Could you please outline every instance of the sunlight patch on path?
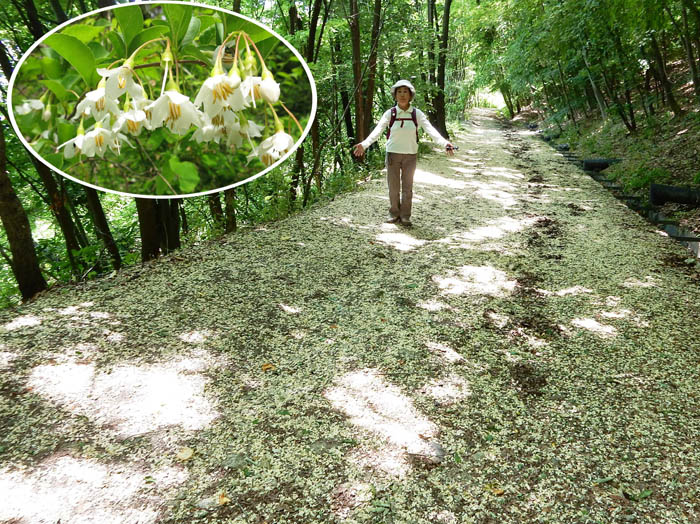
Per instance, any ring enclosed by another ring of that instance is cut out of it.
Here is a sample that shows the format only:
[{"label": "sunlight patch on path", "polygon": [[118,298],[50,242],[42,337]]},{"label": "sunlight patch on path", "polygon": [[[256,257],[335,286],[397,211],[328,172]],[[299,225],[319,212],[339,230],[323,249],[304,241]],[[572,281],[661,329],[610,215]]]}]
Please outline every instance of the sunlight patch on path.
[{"label": "sunlight patch on path", "polygon": [[399,388],[385,381],[376,370],[368,369],[349,373],[338,380],[336,386],[324,392],[324,396],[330,401],[334,408],[346,414],[350,419],[351,423],[378,436],[385,442],[378,450],[362,447],[354,455],[354,460],[362,466],[382,471],[392,476],[403,477],[412,469],[408,460],[417,458],[436,463],[440,461],[444,453],[436,438],[439,432],[437,426],[418,412],[413,405],[411,399],[404,395]]},{"label": "sunlight patch on path", "polygon": [[445,406],[451,405],[458,401],[471,395],[471,390],[467,381],[462,377],[452,372],[450,375],[440,378],[433,379],[430,383],[422,387],[419,392],[429,396],[435,400],[438,405]]},{"label": "sunlight patch on path", "polygon": [[[467,231],[459,232],[444,238],[437,240],[438,243],[447,243],[449,244],[462,242],[477,243],[492,239],[498,239],[502,238],[508,234],[520,231],[536,222],[534,218],[515,219],[506,216],[495,220],[489,221],[486,226],[477,227]],[[469,248],[471,246],[467,244],[461,244],[455,247]]]},{"label": "sunlight patch on path", "polygon": [[614,327],[600,323],[592,318],[578,318],[572,320],[571,323],[576,327],[587,330],[595,334],[604,338],[614,337],[617,333],[617,331]]},{"label": "sunlight patch on path", "polygon": [[414,180],[414,185],[424,184],[441,186],[453,189],[463,189],[467,186],[465,182],[448,178],[420,169],[416,169]]},{"label": "sunlight patch on path", "polygon": [[114,428],[119,437],[125,438],[150,432],[172,425],[179,426],[187,430],[198,430],[208,425],[218,414],[204,395],[207,379],[197,373],[209,366],[204,360],[196,358],[184,358],[172,363],[140,366],[128,365],[117,366],[108,373],[97,370],[94,364],[69,362],[52,365],[42,365],[33,369],[28,384],[34,391],[58,403],[69,411],[87,416],[95,423]]},{"label": "sunlight patch on path", "polygon": [[642,288],[649,288],[658,286],[654,280],[654,276],[647,276],[643,281],[638,279],[632,278],[629,279],[620,285],[624,287],[631,288],[637,287]]},{"label": "sunlight patch on path", "polygon": [[433,276],[433,281],[437,283],[443,294],[459,295],[468,294],[477,294],[495,296],[504,296],[507,292],[512,292],[517,284],[516,280],[509,280],[506,273],[490,266],[464,266],[456,272],[450,271],[446,277]]},{"label": "sunlight patch on path", "polygon": [[515,206],[518,202],[512,194],[506,191],[499,189],[488,183],[475,181],[471,181],[467,184],[474,187],[476,195],[482,198],[496,202],[506,208]]},{"label": "sunlight patch on path", "polygon": [[196,330],[180,334],[178,338],[184,342],[192,344],[199,344],[203,343],[212,336],[211,332],[207,330],[199,331],[200,330]]},{"label": "sunlight patch on path", "polygon": [[0,370],[1,370],[9,366],[10,364],[17,356],[15,353],[13,353],[5,351],[0,351]]},{"label": "sunlight patch on path", "polygon": [[426,345],[430,351],[437,355],[441,358],[450,363],[455,363],[464,361],[464,357],[448,346],[440,343],[432,342],[428,342]]},{"label": "sunlight patch on path", "polygon": [[420,247],[426,244],[425,240],[418,239],[406,233],[400,232],[397,226],[390,224],[382,224],[382,228],[385,232],[379,234],[375,237],[376,241],[390,246],[400,251],[410,251]]},{"label": "sunlight patch on path", "polygon": [[37,326],[41,324],[41,320],[39,317],[32,315],[27,315],[18,317],[3,326],[6,331],[11,331],[25,327],[32,327]]},{"label": "sunlight patch on path", "polygon": [[8,468],[0,469],[0,492],[4,498],[0,508],[0,522],[37,523],[54,523],[61,522],[73,524],[104,523],[136,523],[143,524],[155,522],[164,500],[164,491],[187,480],[187,472],[181,468],[165,467],[155,470],[145,470],[129,464],[103,464],[91,459],[76,458],[66,455],[49,457],[33,468],[12,470]]}]

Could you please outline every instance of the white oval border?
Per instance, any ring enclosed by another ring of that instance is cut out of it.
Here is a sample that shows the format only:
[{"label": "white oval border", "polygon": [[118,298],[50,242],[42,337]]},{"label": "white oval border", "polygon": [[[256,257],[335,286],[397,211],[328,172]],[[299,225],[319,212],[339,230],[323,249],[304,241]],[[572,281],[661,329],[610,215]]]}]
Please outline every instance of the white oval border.
[{"label": "white oval border", "polygon": [[[244,15],[218,7],[194,2],[165,0],[161,0],[132,2],[125,4],[119,4],[98,9],[71,19],[61,24],[44,35],[28,49],[20,59],[15,67],[8,86],[7,103],[11,125],[20,140],[30,153],[52,170],[77,183],[94,189],[128,197],[158,199],[188,198],[216,193],[237,187],[259,178],[280,165],[293,153],[299,148],[308,134],[314,121],[317,110],[317,93],[315,81],[307,64],[296,48],[272,29],[261,23]],[[33,149],[24,137],[15,120],[12,99],[12,94],[15,80],[24,62],[41,43],[52,34],[77,21],[104,11],[108,11],[123,7],[144,4],[178,4],[224,12],[230,15],[241,18],[261,28],[284,43],[298,59],[309,79],[312,93],[312,104],[310,116],[306,126],[293,148],[273,164],[260,172],[242,181],[226,186],[197,193],[170,195],[157,195],[126,193],[91,184],[76,178],[66,173],[47,161]]]}]

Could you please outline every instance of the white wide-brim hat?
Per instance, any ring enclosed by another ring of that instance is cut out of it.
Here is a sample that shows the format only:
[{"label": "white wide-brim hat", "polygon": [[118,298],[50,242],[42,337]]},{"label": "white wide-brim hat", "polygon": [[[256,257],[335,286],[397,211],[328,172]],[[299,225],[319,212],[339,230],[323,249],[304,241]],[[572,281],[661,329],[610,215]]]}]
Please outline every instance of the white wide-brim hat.
[{"label": "white wide-brim hat", "polygon": [[416,92],[414,87],[409,81],[405,80],[398,80],[391,88],[392,97],[394,97],[395,99],[396,94],[396,90],[400,87],[408,87],[411,92],[412,96],[415,96]]}]

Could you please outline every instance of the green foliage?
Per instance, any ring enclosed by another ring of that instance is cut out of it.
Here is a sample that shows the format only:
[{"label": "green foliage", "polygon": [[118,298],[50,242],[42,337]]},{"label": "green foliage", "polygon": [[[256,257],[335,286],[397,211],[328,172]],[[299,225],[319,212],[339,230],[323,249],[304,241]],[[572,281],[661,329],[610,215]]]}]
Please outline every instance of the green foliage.
[{"label": "green foliage", "polygon": [[638,189],[647,187],[653,183],[659,183],[668,182],[672,175],[664,168],[641,166],[633,172],[632,172],[626,182],[626,186],[630,189]]}]

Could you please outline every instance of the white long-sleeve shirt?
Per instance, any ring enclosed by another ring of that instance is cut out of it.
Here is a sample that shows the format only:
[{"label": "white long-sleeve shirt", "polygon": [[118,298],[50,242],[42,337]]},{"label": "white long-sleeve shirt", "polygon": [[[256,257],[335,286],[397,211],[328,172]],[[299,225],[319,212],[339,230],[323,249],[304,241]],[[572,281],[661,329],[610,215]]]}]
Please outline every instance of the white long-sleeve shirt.
[{"label": "white long-sleeve shirt", "polygon": [[[407,110],[402,110],[397,106],[396,120],[391,129],[390,136],[386,144],[386,151],[391,153],[416,154],[418,150],[418,145],[416,139],[416,128],[411,117],[413,108],[410,104]],[[425,130],[432,140],[440,146],[444,148],[449,142],[439,134],[437,130],[431,125],[426,116],[420,109],[416,109],[416,119],[419,127]],[[389,109],[383,115],[375,128],[365,140],[360,143],[366,149],[379,138],[382,133],[388,126],[391,120],[391,109]],[[398,119],[407,119],[402,121]]]}]

